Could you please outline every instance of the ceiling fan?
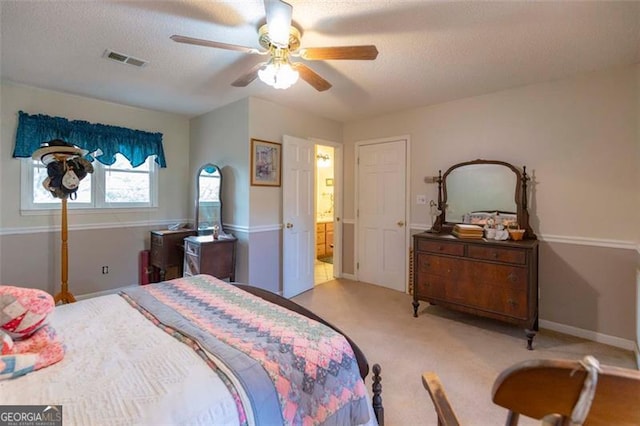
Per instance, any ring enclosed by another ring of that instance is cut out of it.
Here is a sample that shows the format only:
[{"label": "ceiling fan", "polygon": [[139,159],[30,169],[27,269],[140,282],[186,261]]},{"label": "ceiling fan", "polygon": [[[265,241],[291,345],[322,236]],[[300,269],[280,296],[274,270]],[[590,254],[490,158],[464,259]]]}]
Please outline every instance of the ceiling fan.
[{"label": "ceiling fan", "polygon": [[300,77],[317,90],[324,91],[332,87],[330,83],[302,62],[291,62],[291,57],[298,57],[305,60],[375,60],[378,54],[377,48],[373,45],[318,47],[300,48],[301,31],[292,24],[292,6],[281,0],[264,0],[266,13],[266,24],[260,27],[258,31],[258,41],[262,49],[230,44],[178,35],[173,35],[169,37],[176,42],[223,49],[252,54],[269,55],[268,61],[259,63],[233,82],[231,86],[240,87],[245,87],[258,77],[266,83],[276,88],[284,89],[290,87]]}]

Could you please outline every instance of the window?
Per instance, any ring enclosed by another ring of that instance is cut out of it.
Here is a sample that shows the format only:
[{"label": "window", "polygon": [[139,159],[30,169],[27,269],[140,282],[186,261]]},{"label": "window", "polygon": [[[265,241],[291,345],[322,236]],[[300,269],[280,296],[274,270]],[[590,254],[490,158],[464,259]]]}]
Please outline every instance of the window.
[{"label": "window", "polygon": [[[153,156],[148,157],[146,161],[140,166],[133,168],[128,160],[120,154],[116,154],[116,162],[110,166],[105,165],[97,161],[93,161],[94,172],[86,176],[80,183],[75,199],[69,198],[68,209],[146,208],[157,206],[157,167]],[[21,192],[21,210],[26,211],[31,211],[55,209],[59,208],[60,199],[53,197],[42,184],[47,177],[47,169],[41,162],[23,158],[22,163]]]}]

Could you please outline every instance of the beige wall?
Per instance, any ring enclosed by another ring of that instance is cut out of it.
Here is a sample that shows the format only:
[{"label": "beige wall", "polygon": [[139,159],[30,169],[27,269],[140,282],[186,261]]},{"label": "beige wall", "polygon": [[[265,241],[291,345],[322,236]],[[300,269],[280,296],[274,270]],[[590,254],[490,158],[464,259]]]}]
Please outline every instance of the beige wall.
[{"label": "beige wall", "polygon": [[[190,200],[195,197],[195,174],[202,165],[209,162],[218,165],[223,171],[223,219],[225,223],[235,227],[249,227],[249,206],[246,200],[248,195],[249,179],[249,167],[246,160],[249,150],[248,140],[249,136],[248,126],[249,108],[249,99],[244,99],[190,120],[190,149],[189,153],[191,176]],[[192,207],[191,212],[195,214]]]},{"label": "beige wall", "polygon": [[[149,236],[151,230],[163,228],[161,226],[138,226],[134,227],[108,227],[96,229],[70,229],[68,236],[68,281],[69,291],[77,297],[92,293],[97,293],[139,283],[138,271],[140,250],[149,249]],[[59,230],[0,236],[0,285],[11,285],[38,288],[46,291],[53,295],[60,291],[61,273],[61,236]],[[109,266],[109,274],[102,274],[102,266]]]},{"label": "beige wall", "polygon": [[[78,295],[115,288],[138,282],[138,255],[140,250],[149,248],[148,230],[166,227],[167,223],[182,221],[188,218],[190,196],[185,190],[189,181],[189,136],[188,119],[182,116],[147,110],[30,87],[2,83],[1,87],[0,160],[0,251],[0,283],[29,286],[50,290],[59,287],[60,273],[60,211],[53,211],[40,215],[23,215],[20,211],[20,161],[11,157],[14,145],[18,111],[64,117],[73,120],[82,120],[162,133],[164,149],[168,167],[159,171],[159,208],[121,212],[116,210],[103,213],[85,213],[69,211],[69,283],[71,292]],[[101,266],[109,266],[109,274],[102,275]]]},{"label": "beige wall", "polygon": [[[542,245],[540,267],[541,319],[631,340],[635,339],[635,283],[632,278],[637,263],[632,255],[637,247],[638,227],[640,163],[638,153],[638,67],[632,66],[580,75],[568,79],[528,86],[432,106],[414,109],[346,124],[344,131],[345,155],[345,218],[354,218],[353,194],[354,177],[348,166],[354,162],[354,146],[356,141],[409,134],[411,138],[411,223],[413,228],[427,229],[428,207],[415,205],[416,194],[426,194],[428,199],[437,199],[437,185],[424,183],[424,176],[432,176],[458,162],[480,158],[504,160],[518,166],[526,165],[533,179],[530,201],[531,222],[535,232],[543,239],[555,242]],[[607,270],[611,275],[594,274],[582,276],[586,264],[597,270]],[[617,269],[610,269],[605,262],[616,258]],[[569,305],[572,315],[565,314]]]},{"label": "beige wall", "polygon": [[[335,121],[315,116],[306,112],[285,107],[257,98],[251,98],[250,109],[250,137],[259,139],[281,143],[284,135],[302,138],[338,142],[342,142],[342,125]],[[280,224],[282,220],[282,207],[281,188],[252,186],[251,191],[251,225],[255,226]]]},{"label": "beige wall", "polygon": [[250,185],[250,138],[282,143],[283,134],[304,138],[314,138],[339,142],[342,137],[342,124],[256,98],[246,98],[191,120],[191,171],[193,175],[201,163],[211,161],[221,166],[224,174],[224,220],[228,227],[238,238],[238,251],[237,280],[277,292],[281,290],[281,233],[280,229],[282,205],[281,187],[259,187]]},{"label": "beige wall", "polygon": [[[276,292],[282,292],[282,273],[281,269],[282,249],[282,240],[280,226],[283,220],[282,215],[282,187],[267,187],[251,186],[250,190],[251,220],[251,228],[265,228],[264,232],[251,234],[250,254],[250,282]],[[249,119],[250,137],[270,141],[281,143],[284,135],[302,138],[341,142],[342,136],[342,125],[337,122],[310,114],[306,112],[281,106],[271,102],[256,98],[250,98],[250,115]]]},{"label": "beige wall", "polygon": [[[457,162],[478,158],[493,158],[527,166],[534,178],[531,206],[533,228],[544,241],[541,247],[541,319],[633,340],[638,298],[633,270],[640,268],[638,209],[640,205],[640,107],[640,67],[625,67],[428,107],[413,109],[344,125],[256,98],[242,100],[190,121],[184,117],[22,86],[1,84],[0,199],[0,283],[33,286],[54,292],[59,282],[59,215],[20,216],[17,189],[20,162],[11,158],[17,110],[163,132],[168,167],[160,172],[160,208],[142,213],[70,214],[70,287],[77,296],[137,282],[137,256],[140,249],[148,248],[148,230],[161,224],[193,217],[193,174],[202,163],[211,161],[221,166],[225,177],[225,221],[243,242],[239,247],[243,265],[238,271],[239,279],[279,292],[281,283],[280,258],[281,189],[249,186],[249,141],[251,137],[278,142],[286,135],[342,142],[344,128],[344,217],[347,222],[343,233],[344,271],[353,274],[353,186],[354,142],[361,140],[410,134],[412,146],[411,201],[418,193],[436,199],[436,188],[422,180]],[[427,207],[413,205],[410,218],[415,231],[428,227]],[[102,276],[99,270],[102,265],[110,265],[110,275]]]},{"label": "beige wall", "polygon": [[[437,185],[423,183],[424,176],[432,176],[458,162],[481,158],[504,160],[518,166],[526,165],[533,178],[531,203],[532,223],[537,232],[549,235],[575,236],[633,241],[637,238],[628,230],[637,228],[638,189],[637,132],[637,71],[635,67],[626,67],[543,84],[533,85],[428,107],[399,112],[382,117],[345,124],[345,165],[353,164],[354,141],[410,134],[412,146],[411,179],[411,201],[418,193],[436,199]],[[428,206],[418,206],[414,203],[411,211],[412,223],[426,226]],[[353,187],[353,176],[345,177],[345,217],[353,218],[353,206],[349,192]]]},{"label": "beige wall", "polygon": [[[638,366],[640,367],[640,220],[636,222],[637,229],[636,240],[638,242],[637,249],[638,256],[637,254],[636,289],[636,353]],[[637,162],[640,169],[640,66],[636,68],[636,87],[637,99],[636,97],[637,105],[637,116],[636,120],[637,126]],[[640,172],[638,175],[638,188],[640,188]],[[637,193],[638,200],[640,200],[640,189]],[[638,203],[640,206],[640,201]]]},{"label": "beige wall", "polygon": [[[249,153],[248,132],[249,100],[243,99],[190,120],[190,161],[191,177],[189,194],[192,206],[195,201],[195,174],[202,165],[208,162],[214,163],[221,168],[223,177],[222,199],[223,203],[223,219],[225,231],[233,233],[238,239],[236,247],[236,280],[240,282],[249,282],[248,234],[250,211],[250,205],[248,201],[249,187],[249,167],[247,160]],[[193,207],[190,214],[195,217]]]}]

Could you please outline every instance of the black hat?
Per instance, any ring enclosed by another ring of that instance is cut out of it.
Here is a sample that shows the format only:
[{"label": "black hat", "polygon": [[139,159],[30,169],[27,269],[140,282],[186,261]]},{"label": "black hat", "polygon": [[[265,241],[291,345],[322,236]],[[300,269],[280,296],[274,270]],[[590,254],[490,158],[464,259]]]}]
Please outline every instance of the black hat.
[{"label": "black hat", "polygon": [[64,154],[71,157],[76,156],[85,156],[89,151],[79,148],[79,147],[68,143],[60,139],[55,139],[50,141],[42,143],[40,148],[35,151],[32,155],[32,159],[41,161],[45,164],[49,164],[56,159],[54,154]]}]

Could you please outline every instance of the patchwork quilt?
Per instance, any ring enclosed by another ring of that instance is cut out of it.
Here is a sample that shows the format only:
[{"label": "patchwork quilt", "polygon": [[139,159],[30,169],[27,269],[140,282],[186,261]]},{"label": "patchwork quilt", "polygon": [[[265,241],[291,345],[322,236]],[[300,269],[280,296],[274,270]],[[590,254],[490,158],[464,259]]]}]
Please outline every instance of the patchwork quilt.
[{"label": "patchwork quilt", "polygon": [[[3,350],[0,356],[0,380],[15,378],[59,362],[63,358],[65,351],[64,345],[58,336],[54,328],[48,325],[44,325],[27,339],[11,342],[9,335],[4,335],[2,345]],[[1,330],[0,335],[4,334]]]},{"label": "patchwork quilt", "polygon": [[125,290],[120,294],[135,307],[169,330],[177,330],[179,334],[194,341],[232,372],[250,399],[253,416],[257,424],[318,425],[349,425],[366,423],[369,418],[367,395],[352,348],[343,336],[328,327],[250,294],[227,283],[205,274]]}]

